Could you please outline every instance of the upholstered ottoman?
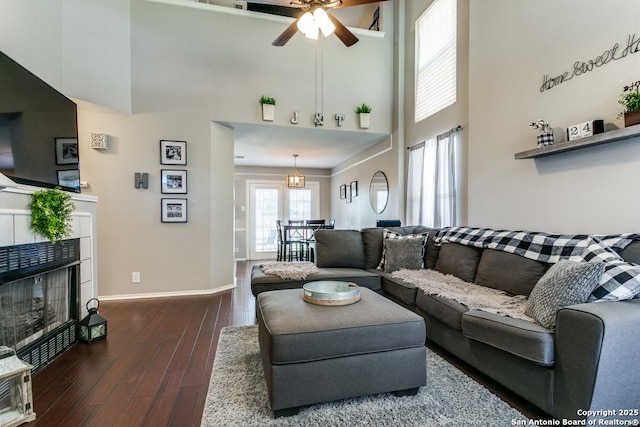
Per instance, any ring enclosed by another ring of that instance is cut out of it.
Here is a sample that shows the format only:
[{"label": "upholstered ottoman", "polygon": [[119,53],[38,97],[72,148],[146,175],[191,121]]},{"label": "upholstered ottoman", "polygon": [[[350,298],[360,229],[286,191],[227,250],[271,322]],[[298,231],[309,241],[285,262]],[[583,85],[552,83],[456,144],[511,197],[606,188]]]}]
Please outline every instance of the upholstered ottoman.
[{"label": "upholstered ottoman", "polygon": [[303,289],[279,290],[260,293],[256,298],[259,329],[259,342],[270,402],[275,417],[296,414],[301,406],[347,398],[386,392],[395,392],[400,395],[416,394],[418,387],[426,385],[426,330],[424,321],[421,317],[366,288],[360,288],[361,298],[359,302],[343,306],[326,306],[316,305],[303,301]]}]

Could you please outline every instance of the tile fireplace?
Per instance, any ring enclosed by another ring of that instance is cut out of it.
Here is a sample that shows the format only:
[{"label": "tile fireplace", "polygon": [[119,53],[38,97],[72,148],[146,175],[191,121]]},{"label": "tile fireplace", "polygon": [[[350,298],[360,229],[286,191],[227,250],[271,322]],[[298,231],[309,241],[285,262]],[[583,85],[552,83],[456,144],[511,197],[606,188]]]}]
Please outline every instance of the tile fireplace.
[{"label": "tile fireplace", "polygon": [[79,318],[79,304],[78,300],[80,271],[79,239],[69,239],[54,244],[42,242],[0,247],[0,346],[5,346],[15,350],[19,358],[32,365],[36,372],[76,342],[76,325]]}]

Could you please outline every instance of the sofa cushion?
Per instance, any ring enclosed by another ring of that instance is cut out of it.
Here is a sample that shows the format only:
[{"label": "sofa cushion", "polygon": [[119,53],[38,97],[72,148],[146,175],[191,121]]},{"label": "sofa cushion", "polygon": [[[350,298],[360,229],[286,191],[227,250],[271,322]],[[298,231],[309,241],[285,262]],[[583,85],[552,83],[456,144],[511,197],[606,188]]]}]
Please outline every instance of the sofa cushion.
[{"label": "sofa cushion", "polygon": [[551,330],[555,330],[556,320],[556,314],[559,309],[567,306],[586,302],[593,289],[597,286],[604,271],[604,264],[599,262],[582,262],[560,261],[550,268],[535,286],[529,297],[525,314],[533,318],[544,327]]},{"label": "sofa cushion", "polygon": [[456,330],[461,331],[462,329],[461,323],[463,314],[469,311],[469,310],[466,306],[455,301],[444,297],[433,295],[428,295],[418,289],[416,296],[416,305],[425,312],[442,323]]},{"label": "sofa cushion", "polygon": [[360,231],[354,230],[341,230],[319,229],[314,234],[316,242],[315,249],[316,263],[318,267],[349,268],[365,268],[364,248]]},{"label": "sofa cushion", "polygon": [[478,265],[482,251],[481,249],[476,248],[455,243],[444,243],[441,247],[435,267],[435,270],[445,274],[452,274],[467,282],[474,282]]},{"label": "sofa cushion", "polygon": [[384,240],[385,252],[385,257],[384,272],[389,273],[402,269],[418,270],[424,268],[424,253],[427,235],[423,235],[423,239],[415,238],[389,239]]},{"label": "sofa cushion", "polygon": [[407,305],[412,306],[416,306],[416,297],[417,289],[416,285],[402,280],[403,279],[395,278],[390,274],[384,273],[381,276],[381,285],[385,295],[389,295],[399,301]]},{"label": "sofa cushion", "polygon": [[521,295],[528,296],[538,281],[549,268],[549,264],[544,263],[506,252],[489,249],[485,249],[482,253],[478,266],[475,281],[476,284],[487,287],[502,290],[512,295]]},{"label": "sofa cushion", "polygon": [[291,280],[283,279],[276,275],[269,274],[265,274],[258,264],[252,267],[251,278],[251,292],[255,296],[262,292],[273,290],[302,288],[304,284],[311,281],[324,280],[349,281],[354,283],[361,287],[368,288],[379,292],[382,288],[379,274],[361,269],[345,268],[321,268],[319,272],[308,275],[305,279],[299,280]]},{"label": "sofa cushion", "polygon": [[369,353],[384,352],[415,347],[423,347],[425,343],[425,321],[418,315],[385,298],[366,289],[361,289],[361,301],[352,305],[330,307],[304,303],[299,293],[289,290],[263,293],[259,295],[256,303],[257,313],[268,335],[267,349],[272,364],[289,364],[336,358]]},{"label": "sofa cushion", "polygon": [[477,310],[472,310],[462,315],[462,333],[468,338],[482,342],[543,366],[554,366],[554,350],[555,334],[536,323]]},{"label": "sofa cushion", "polygon": [[634,241],[628,245],[622,250],[620,252],[620,256],[627,262],[638,264],[640,264],[640,242]]}]

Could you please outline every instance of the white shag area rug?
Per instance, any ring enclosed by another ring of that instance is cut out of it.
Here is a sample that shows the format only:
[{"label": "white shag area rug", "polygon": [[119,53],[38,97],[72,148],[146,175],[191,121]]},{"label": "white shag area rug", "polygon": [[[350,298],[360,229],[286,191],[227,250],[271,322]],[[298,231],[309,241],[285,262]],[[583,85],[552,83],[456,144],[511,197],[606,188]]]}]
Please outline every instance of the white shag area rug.
[{"label": "white shag area rug", "polygon": [[436,354],[427,349],[427,385],[421,388],[416,396],[399,397],[386,393],[313,405],[302,409],[298,415],[274,419],[270,405],[259,350],[257,326],[225,327],[221,333],[200,427],[439,427],[503,427],[528,424],[528,418]]},{"label": "white shag area rug", "polygon": [[431,269],[415,270],[402,269],[392,273],[392,277],[401,279],[416,286],[427,294],[445,297],[453,300],[466,306],[470,309],[474,309],[532,322],[536,321],[525,314],[527,300],[526,296],[510,296],[502,291],[466,282],[453,275],[447,275]]},{"label": "white shag area rug", "polygon": [[289,279],[300,280],[304,279],[309,275],[319,271],[318,267],[313,263],[309,262],[288,262],[272,261],[261,264],[261,269],[266,274],[276,275],[283,279]]}]

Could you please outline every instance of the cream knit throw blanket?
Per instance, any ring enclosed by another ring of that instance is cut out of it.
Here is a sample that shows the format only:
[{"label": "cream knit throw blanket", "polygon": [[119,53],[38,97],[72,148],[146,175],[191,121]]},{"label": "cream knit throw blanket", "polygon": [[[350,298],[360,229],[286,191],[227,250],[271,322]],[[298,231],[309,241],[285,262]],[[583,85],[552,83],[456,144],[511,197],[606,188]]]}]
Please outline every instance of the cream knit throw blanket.
[{"label": "cream knit throw blanket", "polygon": [[474,309],[533,322],[534,320],[524,314],[527,300],[526,296],[510,296],[502,291],[466,282],[452,275],[446,275],[437,271],[428,269],[422,270],[412,270],[402,269],[392,273],[392,277],[401,279],[416,286],[427,294],[445,297],[453,300],[466,306],[470,309]]},{"label": "cream knit throw blanket", "polygon": [[310,262],[286,262],[272,261],[261,264],[262,271],[266,274],[276,275],[283,279],[291,279],[298,280],[305,279],[308,275],[319,272],[318,266]]}]

